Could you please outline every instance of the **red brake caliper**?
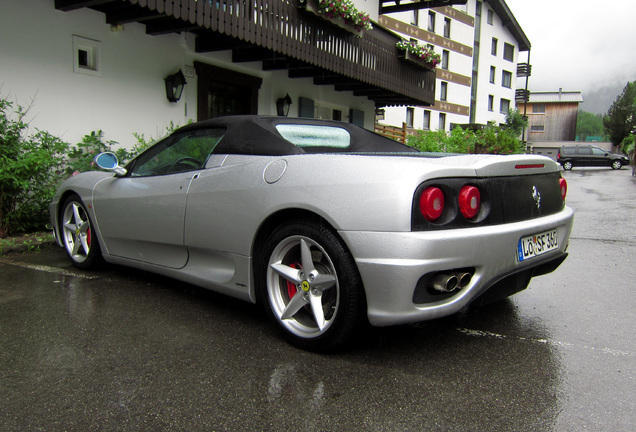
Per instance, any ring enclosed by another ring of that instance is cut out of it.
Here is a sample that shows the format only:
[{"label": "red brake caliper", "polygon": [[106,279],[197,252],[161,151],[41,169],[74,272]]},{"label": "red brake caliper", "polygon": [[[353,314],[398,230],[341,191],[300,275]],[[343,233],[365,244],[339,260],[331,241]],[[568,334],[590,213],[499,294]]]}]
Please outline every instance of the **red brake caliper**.
[{"label": "red brake caliper", "polygon": [[[286,281],[288,293],[290,300],[296,294],[298,290],[296,285],[290,281]],[[300,268],[300,264],[298,263],[293,263],[289,265],[290,268],[294,268],[295,269]]]},{"label": "red brake caliper", "polygon": [[91,241],[91,230],[92,229],[88,228],[87,233],[87,244],[90,249]]}]

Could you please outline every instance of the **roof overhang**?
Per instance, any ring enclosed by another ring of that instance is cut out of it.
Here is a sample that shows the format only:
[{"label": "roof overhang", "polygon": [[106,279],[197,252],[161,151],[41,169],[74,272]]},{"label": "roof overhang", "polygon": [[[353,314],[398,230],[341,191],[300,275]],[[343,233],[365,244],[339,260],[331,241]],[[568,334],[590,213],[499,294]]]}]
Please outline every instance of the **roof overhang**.
[{"label": "roof overhang", "polygon": [[503,26],[509,30],[518,43],[520,51],[529,51],[531,47],[531,43],[504,0],[485,0],[492,8],[502,21]]}]

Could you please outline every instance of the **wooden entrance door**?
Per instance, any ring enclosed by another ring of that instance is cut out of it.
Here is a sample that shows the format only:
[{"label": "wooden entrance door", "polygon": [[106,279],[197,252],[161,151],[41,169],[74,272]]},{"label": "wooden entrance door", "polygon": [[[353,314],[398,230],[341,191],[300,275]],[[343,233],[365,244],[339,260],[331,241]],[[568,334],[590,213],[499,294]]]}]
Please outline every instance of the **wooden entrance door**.
[{"label": "wooden entrance door", "polygon": [[197,121],[228,115],[257,114],[258,106],[258,92],[262,83],[262,78],[236,72],[198,62],[194,62],[198,79],[197,94]]}]

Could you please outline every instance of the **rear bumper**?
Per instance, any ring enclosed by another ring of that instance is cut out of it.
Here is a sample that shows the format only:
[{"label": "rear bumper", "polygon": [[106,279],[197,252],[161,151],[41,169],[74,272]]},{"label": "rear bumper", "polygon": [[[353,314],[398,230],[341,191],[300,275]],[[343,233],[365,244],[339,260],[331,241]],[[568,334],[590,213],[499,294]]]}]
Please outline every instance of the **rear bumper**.
[{"label": "rear bumper", "polygon": [[[565,257],[573,222],[573,211],[567,207],[559,213],[536,219],[503,225],[431,232],[366,232],[344,231],[340,232],[355,258],[363,282],[367,300],[369,322],[374,325],[382,326],[421,321],[437,318],[455,313],[479,297],[502,280],[513,275],[518,275],[508,281],[517,288],[511,288],[515,292],[524,288],[535,273],[543,274],[555,269]],[[435,297],[415,295],[422,292],[422,280],[432,273],[469,268],[473,275],[468,285],[456,292]],[[557,228],[559,244],[557,249],[526,261],[519,262],[517,249],[520,238],[543,232]]]}]

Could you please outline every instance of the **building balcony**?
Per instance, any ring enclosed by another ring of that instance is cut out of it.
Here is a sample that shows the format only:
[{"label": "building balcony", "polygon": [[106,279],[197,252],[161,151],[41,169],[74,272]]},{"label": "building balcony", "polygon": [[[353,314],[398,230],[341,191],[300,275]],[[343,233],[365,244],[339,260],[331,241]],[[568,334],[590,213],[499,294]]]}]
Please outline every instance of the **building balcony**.
[{"label": "building balcony", "polygon": [[435,71],[422,69],[399,60],[395,46],[400,38],[378,26],[357,36],[334,25],[325,25],[324,19],[299,8],[299,0],[256,0],[249,2],[237,0],[54,0],[57,10],[68,11],[83,8],[90,8],[104,13],[108,24],[115,26],[135,22],[146,25],[146,33],[153,35],[186,32],[196,35],[196,52],[231,51],[233,63],[261,61],[263,70],[287,70],[289,78],[313,78],[314,85],[333,85],[336,91],[350,91],[357,96],[368,97],[376,106],[409,105],[434,105],[435,83]]},{"label": "building balcony", "polygon": [[527,77],[531,76],[532,68],[531,64],[525,63],[518,63],[517,68],[517,77]]},{"label": "building balcony", "polygon": [[519,103],[520,102],[528,102],[530,97],[530,92],[529,90],[521,89],[517,89],[515,92],[515,101]]}]

